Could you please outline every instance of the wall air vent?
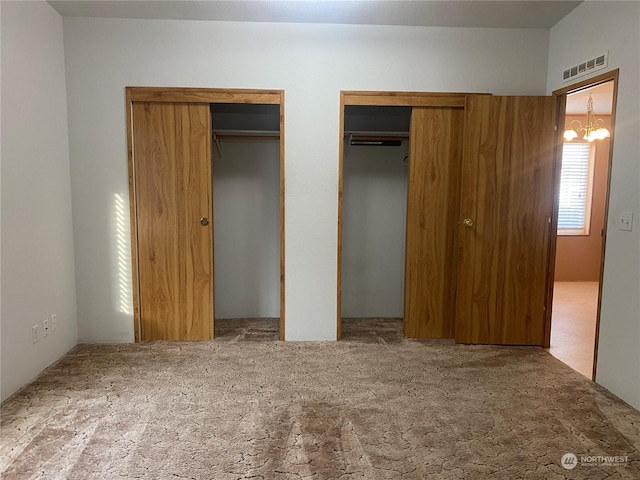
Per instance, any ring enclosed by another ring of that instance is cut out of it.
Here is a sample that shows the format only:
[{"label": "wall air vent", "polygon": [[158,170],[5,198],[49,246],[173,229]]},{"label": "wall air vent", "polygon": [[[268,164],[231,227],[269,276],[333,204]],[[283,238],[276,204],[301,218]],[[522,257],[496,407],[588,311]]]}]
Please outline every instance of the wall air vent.
[{"label": "wall air vent", "polygon": [[566,69],[562,72],[562,81],[564,83],[589,74],[593,72],[607,67],[608,61],[608,50],[605,53],[594,58],[585,61],[579,64]]}]

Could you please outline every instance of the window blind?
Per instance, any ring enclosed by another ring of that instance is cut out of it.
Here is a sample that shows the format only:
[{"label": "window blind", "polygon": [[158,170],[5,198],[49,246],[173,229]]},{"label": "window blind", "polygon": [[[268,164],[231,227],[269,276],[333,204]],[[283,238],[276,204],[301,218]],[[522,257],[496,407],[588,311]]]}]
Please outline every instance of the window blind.
[{"label": "window blind", "polygon": [[564,143],[562,160],[559,203],[558,230],[575,230],[577,234],[588,234],[588,220],[587,215],[590,210],[590,197],[591,143]]}]

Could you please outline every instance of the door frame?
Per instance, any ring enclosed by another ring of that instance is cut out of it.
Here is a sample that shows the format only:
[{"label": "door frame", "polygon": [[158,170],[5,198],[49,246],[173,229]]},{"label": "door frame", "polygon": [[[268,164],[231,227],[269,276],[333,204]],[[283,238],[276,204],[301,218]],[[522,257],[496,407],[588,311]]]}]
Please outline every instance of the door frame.
[{"label": "door frame", "polygon": [[615,132],[615,120],[616,116],[619,68],[553,91],[552,95],[554,99],[557,138],[554,153],[554,170],[553,209],[551,217],[550,240],[547,281],[547,294],[545,328],[545,341],[544,348],[550,348],[552,307],[553,303],[553,293],[555,274],[555,261],[557,242],[557,221],[559,205],[560,176],[562,157],[563,136],[566,99],[568,95],[588,88],[612,81],[614,82],[612,104],[610,130],[610,142],[607,171],[607,178],[605,196],[605,208],[603,224],[598,293],[593,367],[591,380],[595,381],[596,373],[601,311],[602,292],[609,208],[611,177]]},{"label": "door frame", "polygon": [[358,91],[346,90],[340,92],[339,148],[338,199],[337,254],[337,327],[336,339],[341,340],[341,328],[342,310],[341,306],[342,294],[342,238],[343,216],[343,188],[344,166],[344,115],[346,106],[398,106],[421,107],[441,107],[464,108],[467,93],[435,92],[408,92],[386,91]]},{"label": "door frame", "polygon": [[136,199],[136,176],[135,159],[133,153],[133,127],[132,102],[177,103],[209,103],[266,104],[279,105],[280,119],[280,244],[280,340],[285,340],[285,210],[284,176],[285,158],[284,101],[284,90],[234,89],[168,87],[137,87],[129,86],[125,88],[128,162],[132,273],[134,337],[136,343],[141,342],[141,320],[139,299],[140,291],[140,282],[138,264],[137,222]]}]

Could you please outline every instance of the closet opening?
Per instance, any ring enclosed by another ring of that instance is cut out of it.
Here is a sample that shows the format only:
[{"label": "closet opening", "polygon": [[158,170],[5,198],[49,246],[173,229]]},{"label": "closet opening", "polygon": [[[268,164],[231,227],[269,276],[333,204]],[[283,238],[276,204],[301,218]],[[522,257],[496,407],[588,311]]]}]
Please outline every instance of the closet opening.
[{"label": "closet opening", "polygon": [[266,90],[164,87],[126,87],[126,100],[133,287],[133,317],[135,341],[204,341],[213,339],[216,332],[225,339],[285,339],[284,124],[284,90]]},{"label": "closet opening", "polygon": [[[355,271],[364,272],[359,288],[374,276],[362,254],[371,235],[363,225],[359,230],[364,233],[354,246],[349,245],[349,231],[354,221],[347,216],[350,199],[349,158],[356,147],[349,123],[354,113],[377,112],[372,107],[410,107],[409,138],[405,212],[388,220],[385,234],[394,227],[393,219],[405,221],[406,229],[404,247],[404,289],[403,314],[403,337],[425,339],[450,338],[458,343],[520,345],[546,345],[548,341],[546,310],[550,235],[555,227],[552,223],[554,167],[552,156],[556,140],[553,127],[554,102],[551,96],[494,96],[486,94],[342,91],[341,96],[338,202],[337,338],[346,338],[342,327],[353,314],[349,309],[357,297],[351,290],[347,264],[353,262]],[[388,275],[384,289],[376,292],[378,296],[389,291],[394,282]],[[390,257],[390,246],[386,243],[376,257]],[[373,208],[369,218],[377,219],[386,206]],[[365,190],[367,200],[384,187]],[[369,221],[368,213],[359,213],[357,221]],[[378,316],[378,312],[363,314],[358,312],[361,318]],[[384,128],[370,128],[379,134]],[[367,204],[362,199],[354,205]]]},{"label": "closet opening", "polygon": [[280,231],[280,106],[265,104],[232,104],[220,103],[211,105],[212,127],[213,235],[215,320],[215,338],[219,340],[278,340],[280,336]]},{"label": "closet opening", "polygon": [[339,338],[377,342],[401,341],[403,336],[406,225],[411,106],[369,106],[347,105],[344,109],[342,222],[341,256],[342,260],[340,305],[341,317]]}]

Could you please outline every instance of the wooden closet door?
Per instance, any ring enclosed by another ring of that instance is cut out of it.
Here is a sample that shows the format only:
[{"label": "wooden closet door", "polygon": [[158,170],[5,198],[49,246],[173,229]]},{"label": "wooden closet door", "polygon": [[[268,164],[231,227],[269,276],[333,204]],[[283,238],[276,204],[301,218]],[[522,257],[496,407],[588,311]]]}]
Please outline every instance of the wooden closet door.
[{"label": "wooden closet door", "polygon": [[552,97],[513,97],[469,96],[466,103],[461,196],[461,221],[459,229],[459,263],[455,331],[456,341],[462,343],[543,345],[550,220],[553,198],[553,152],[554,140]]},{"label": "wooden closet door", "polygon": [[213,338],[213,277],[211,139],[211,120],[209,104],[134,103],[132,112],[136,202],[141,334],[141,340],[204,340]]},{"label": "wooden closet door", "polygon": [[404,329],[405,336],[412,338],[453,338],[457,260],[456,251],[457,224],[459,213],[459,178],[462,148],[462,137],[464,113],[462,108],[440,107],[416,107],[412,109],[407,214],[405,280]]}]

